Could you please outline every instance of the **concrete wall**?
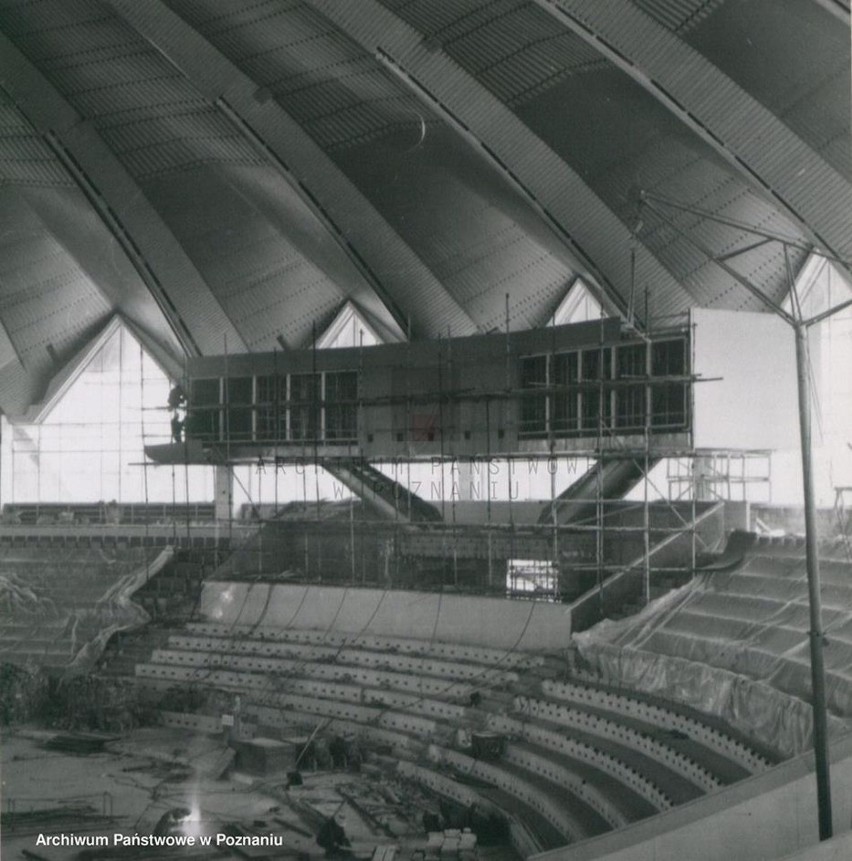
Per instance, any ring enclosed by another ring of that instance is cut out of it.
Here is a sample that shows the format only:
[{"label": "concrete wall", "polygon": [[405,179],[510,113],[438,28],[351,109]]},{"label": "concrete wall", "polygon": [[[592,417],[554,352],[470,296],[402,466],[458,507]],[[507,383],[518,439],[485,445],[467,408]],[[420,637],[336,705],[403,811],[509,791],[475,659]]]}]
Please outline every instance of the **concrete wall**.
[{"label": "concrete wall", "polygon": [[422,639],[506,649],[536,650],[568,647],[571,631],[571,617],[568,605],[436,593],[336,587],[208,581],[204,585],[201,602],[201,614],[211,621],[227,624],[285,627]]},{"label": "concrete wall", "polygon": [[791,328],[774,314],[704,309],[693,309],[692,316],[695,326],[694,349],[694,372],[707,378],[694,387],[694,444],[696,448],[717,449],[786,449],[795,447],[798,439],[795,346]]},{"label": "concrete wall", "polygon": [[[655,817],[601,837],[534,856],[549,861],[726,861],[773,861],[818,843],[818,831],[813,754],[808,752],[759,775]],[[833,744],[831,775],[835,834],[849,831],[852,812],[852,735]],[[824,857],[815,853],[814,858]]]},{"label": "concrete wall", "polygon": [[848,861],[852,856],[852,832],[847,832],[838,837],[807,848],[784,859],[784,861]]},{"label": "concrete wall", "polygon": [[[804,520],[804,510],[802,506],[788,506],[761,504],[752,504],[751,508],[752,524],[753,529],[755,518],[759,518],[766,526],[772,529],[780,529],[792,534],[803,535],[805,531]],[[821,508],[817,510],[817,529],[820,537],[825,538],[849,532],[852,527],[852,513],[849,509],[849,503],[852,498],[847,494],[845,511],[840,512],[833,508]]]}]

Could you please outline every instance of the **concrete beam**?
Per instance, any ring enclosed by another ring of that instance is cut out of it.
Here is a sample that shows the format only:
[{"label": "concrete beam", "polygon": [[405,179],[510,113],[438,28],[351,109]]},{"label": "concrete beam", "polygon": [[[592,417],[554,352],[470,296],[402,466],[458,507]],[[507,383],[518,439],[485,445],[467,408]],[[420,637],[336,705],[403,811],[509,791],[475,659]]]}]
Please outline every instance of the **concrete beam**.
[{"label": "concrete beam", "polygon": [[[43,136],[115,238],[142,279],[187,354],[194,355],[221,351],[222,334],[226,333],[233,350],[246,350],[244,342],[179,242],[145,196],[140,186],[124,167],[91,123],[81,116],[53,85],[17,48],[5,35],[0,34],[0,83],[35,130]],[[117,310],[130,314],[128,295],[128,308],[121,301]]]},{"label": "concrete beam", "polygon": [[[633,237],[629,229],[582,178],[501,101],[442,51],[425,45],[423,35],[375,0],[306,0],[309,4],[356,42],[412,80],[412,89],[422,95],[471,140],[480,156],[501,169],[505,177],[531,201],[543,217],[554,226],[573,255],[586,267],[586,279],[592,279],[606,296],[609,305],[626,312],[631,282],[630,248]],[[636,283],[653,285],[660,306],[683,310],[690,304],[689,295],[647,247],[639,243],[636,256]]]},{"label": "concrete beam", "polygon": [[277,101],[160,0],[105,0],[109,6],[185,75],[192,85],[221,110],[247,127],[246,133],[263,143],[283,170],[283,174],[304,200],[309,196],[314,213],[322,212],[324,223],[346,247],[347,255],[358,255],[361,274],[368,270],[373,296],[366,290],[350,297],[396,330],[404,329],[410,314],[414,335],[433,336],[445,334],[448,324],[454,333],[471,334],[478,330],[474,322],[424,263],[339,168]]},{"label": "concrete beam", "polygon": [[608,59],[668,109],[785,214],[818,247],[842,257],[852,255],[852,185],[770,111],[703,56],[628,0],[609,0],[605,3],[590,3],[585,0],[533,0],[539,6]]}]

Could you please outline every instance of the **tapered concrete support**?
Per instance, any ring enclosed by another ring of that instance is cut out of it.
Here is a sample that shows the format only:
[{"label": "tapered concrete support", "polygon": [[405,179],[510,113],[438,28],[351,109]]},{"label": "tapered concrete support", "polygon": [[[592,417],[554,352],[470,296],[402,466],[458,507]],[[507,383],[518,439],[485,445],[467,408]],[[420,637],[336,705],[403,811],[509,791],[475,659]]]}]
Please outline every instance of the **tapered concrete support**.
[{"label": "tapered concrete support", "polygon": [[[452,464],[450,474],[452,478],[452,492],[455,498],[462,501],[487,501],[489,497],[489,482],[493,480],[489,463],[484,459],[480,461],[461,460]],[[491,492],[492,499],[497,495],[493,486]]]},{"label": "tapered concrete support", "polygon": [[695,499],[699,501],[712,501],[717,498],[714,493],[712,477],[713,475],[713,458],[706,456],[696,455],[693,460],[693,476],[694,484],[693,491],[695,495]]},{"label": "tapered concrete support", "polygon": [[326,461],[323,466],[329,473],[351,490],[366,504],[385,518],[406,523],[418,521],[441,522],[442,516],[437,507],[426,501],[415,493],[410,492],[400,484],[382,473],[363,459],[352,459],[348,461],[341,458]]},{"label": "tapered concrete support", "polygon": [[214,504],[215,518],[217,522],[229,522],[232,516],[233,502],[233,472],[230,467],[218,465],[214,469]]},{"label": "tapered concrete support", "polygon": [[[545,525],[553,522],[553,512],[555,507],[558,524],[566,524],[597,516],[597,506],[599,502],[622,499],[645,475],[645,463],[634,458],[614,458],[602,463],[598,461],[592,464],[587,471],[556,498],[552,504],[544,508],[539,518],[539,524]],[[648,465],[649,471],[659,462],[659,458],[650,458]]]}]

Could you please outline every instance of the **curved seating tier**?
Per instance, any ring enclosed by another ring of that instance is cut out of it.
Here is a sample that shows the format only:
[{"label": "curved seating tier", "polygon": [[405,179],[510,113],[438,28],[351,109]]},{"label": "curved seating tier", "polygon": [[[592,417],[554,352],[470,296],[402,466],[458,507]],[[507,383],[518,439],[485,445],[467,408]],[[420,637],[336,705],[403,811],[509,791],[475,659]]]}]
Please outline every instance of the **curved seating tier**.
[{"label": "curved seating tier", "polygon": [[314,644],[324,647],[343,647],[354,644],[361,649],[396,655],[423,655],[458,662],[465,662],[482,667],[495,668],[542,666],[545,657],[533,653],[508,651],[494,648],[463,644],[374,635],[367,633],[351,633],[328,630],[269,627],[258,625],[227,625],[205,622],[187,623],[186,631],[215,637],[236,638],[248,636],[261,641]]},{"label": "curved seating tier", "polygon": [[[172,634],[135,670],[140,683],[162,689],[190,685],[241,694],[243,712],[264,725],[283,729],[297,721],[313,729],[319,723],[362,735],[378,745],[391,746],[398,757],[424,767],[434,764],[453,771],[457,779],[475,779],[514,798],[519,808],[537,816],[537,822],[518,825],[537,833],[548,828],[567,839],[581,839],[632,822],[714,789],[730,780],[670,744],[661,728],[709,740],[704,747],[717,762],[739,763],[740,775],[764,767],[758,756],[718,730],[701,726],[699,721],[619,694],[550,678],[555,672],[564,676],[568,665],[549,656],[440,642],[344,633],[336,631],[283,629],[195,622]],[[463,746],[476,731],[496,732],[509,738],[502,756],[492,763],[472,759]]]},{"label": "curved seating tier", "polygon": [[103,640],[114,630],[143,623],[147,618],[145,612],[129,600],[131,594],[145,583],[146,577],[163,565],[172,552],[139,547],[63,546],[16,546],[3,542],[0,546],[0,662],[31,663],[52,668],[64,667],[76,660],[93,660]]},{"label": "curved seating tier", "polygon": [[[487,726],[494,731],[508,734],[513,737],[523,739],[544,752],[553,751],[566,757],[574,762],[591,766],[604,777],[603,783],[621,785],[626,791],[611,799],[631,821],[653,813],[669,809],[673,806],[672,800],[643,775],[626,763],[593,745],[556,731],[533,723],[495,714],[489,716]],[[644,807],[637,807],[637,799],[644,803]]]},{"label": "curved seating tier", "polygon": [[[721,561],[733,567],[705,569],[692,583],[650,605],[638,617],[610,620],[574,637],[581,658],[610,681],[634,690],[636,698],[649,695],[672,698],[736,726],[740,738],[751,742],[728,749],[719,738],[698,729],[668,723],[672,731],[683,732],[717,754],[737,761],[751,773],[765,768],[767,763],[747,750],[754,746],[768,753],[771,760],[803,752],[812,743],[810,643],[810,611],[804,541],[797,539],[734,535]],[[844,544],[820,545],[822,618],[825,635],[824,662],[830,731],[847,732],[852,712],[852,555]],[[576,701],[581,692],[561,690],[567,701]],[[623,709],[616,703],[607,703],[606,711]]]},{"label": "curved seating tier", "polygon": [[[426,785],[468,807],[475,803],[480,812],[497,811],[510,822],[517,848],[529,854],[557,847],[567,841],[591,835],[581,822],[552,802],[551,793],[525,780],[522,773],[507,773],[505,769],[496,767],[486,768],[483,764],[436,743],[424,733],[422,741],[414,743],[410,733],[414,727],[401,716],[393,716],[398,719],[394,723],[405,730],[399,731],[338,718],[322,723],[324,728],[333,732],[356,734],[379,746],[390,746],[399,760],[398,771],[404,775],[430,775]],[[291,731],[294,725],[302,725],[306,729],[316,729],[316,712],[300,710],[293,706],[306,705],[305,701],[297,699],[288,704],[286,710],[270,705],[246,704],[243,714],[261,725]],[[207,723],[206,731],[216,731],[216,720],[202,716],[188,716],[168,713],[167,724],[189,728],[197,727],[199,721]],[[488,785],[477,789],[422,765],[428,762]],[[493,789],[499,790],[503,798],[494,798]],[[424,725],[416,727],[422,732]],[[596,832],[605,830],[603,825]],[[514,833],[520,827],[520,835]]]},{"label": "curved seating tier", "polygon": [[569,790],[574,796],[592,809],[611,830],[628,824],[629,819],[604,793],[591,784],[583,777],[561,763],[559,757],[548,756],[537,752],[529,746],[512,743],[507,745],[503,755],[503,761],[517,766],[527,772],[535,774],[549,781],[555,785]]},{"label": "curved seating tier", "polygon": [[502,760],[499,765],[474,758],[458,751],[432,746],[430,753],[436,762],[450,767],[454,772],[468,779],[480,780],[490,785],[497,787],[534,810],[565,838],[563,842],[577,842],[594,834],[596,830],[590,827],[587,820],[582,819],[577,809],[581,803],[572,795],[555,784],[543,786],[541,779],[518,767],[508,767]]},{"label": "curved seating tier", "polygon": [[[652,652],[679,657],[718,667],[755,679],[766,681],[786,693],[804,700],[810,699],[809,620],[808,592],[803,546],[788,539],[757,541],[734,572],[708,572],[682,594],[679,606],[662,608],[655,618],[644,616],[640,624],[627,619],[614,642]],[[837,715],[852,715],[852,559],[834,557],[821,560],[823,624],[826,634],[825,659],[828,707]]]},{"label": "curved seating tier", "polygon": [[767,758],[756,752],[743,742],[693,717],[626,694],[575,682],[562,682],[545,679],[542,683],[542,692],[549,698],[579,706],[585,705],[615,715],[636,719],[645,724],[684,735],[696,743],[737,765],[746,773],[740,776],[762,772],[771,766]]},{"label": "curved seating tier", "polygon": [[521,857],[525,858],[539,853],[547,848],[545,839],[538,833],[538,829],[532,829],[527,825],[528,817],[521,818],[516,815],[516,802],[501,806],[470,787],[446,775],[425,766],[401,760],[398,767],[398,774],[430,789],[437,794],[447,797],[468,808],[475,804],[485,813],[496,812],[507,818],[512,842]]},{"label": "curved seating tier", "polygon": [[[634,759],[632,752],[648,758],[654,765],[646,766],[645,771],[656,770],[659,765],[683,778],[685,782],[701,791],[692,795],[713,791],[721,786],[721,782],[706,770],[672,748],[648,735],[622,723],[558,703],[521,696],[516,698],[513,707],[516,714],[556,724],[571,730],[573,736],[583,735],[593,738],[596,744],[611,746],[624,758]],[[677,790],[669,792],[672,796],[677,795],[681,801],[690,790],[680,783],[676,783]]]},{"label": "curved seating tier", "polygon": [[[312,677],[357,683],[365,687],[391,688],[458,702],[467,702],[473,690],[504,690],[519,684],[523,676],[518,671],[493,668],[493,662],[512,663],[525,670],[523,679],[534,677],[547,661],[544,655],[507,654],[499,650],[374,636],[357,637],[334,632],[267,629],[192,623],[186,626],[189,634],[170,637],[174,651],[159,653],[159,661],[197,666],[198,658],[186,652],[209,652],[218,666],[250,669],[252,665],[238,660],[239,656],[277,657],[281,664],[257,664],[253,668],[292,674],[305,671],[309,664]],[[657,733],[661,727],[688,735],[691,740],[733,764],[735,779],[765,769],[769,763],[738,740],[687,715],[614,692],[545,680],[540,682],[543,698],[572,702],[576,708],[609,712],[644,723],[646,731]],[[437,653],[458,660],[438,659],[429,656]],[[451,684],[452,679],[466,680],[469,684]],[[223,650],[222,637],[228,639],[227,650]],[[570,688],[574,696],[565,695]]]},{"label": "curved seating tier", "polygon": [[[476,685],[448,681],[447,678],[423,674],[409,675],[402,672],[364,668],[353,662],[347,664],[339,660],[334,663],[312,663],[310,668],[311,676],[316,679],[343,682],[353,682],[368,688],[387,688],[413,692],[421,696],[432,695],[439,696],[448,701],[468,701],[472,693],[478,689]],[[183,651],[185,638],[172,638],[177,649],[156,649],[151,656],[152,662],[163,665],[171,664],[196,668],[215,668],[261,672],[277,673],[287,676],[297,675],[306,669],[306,659],[304,655],[300,658],[269,658],[250,653],[231,654],[205,653],[198,651]]]}]

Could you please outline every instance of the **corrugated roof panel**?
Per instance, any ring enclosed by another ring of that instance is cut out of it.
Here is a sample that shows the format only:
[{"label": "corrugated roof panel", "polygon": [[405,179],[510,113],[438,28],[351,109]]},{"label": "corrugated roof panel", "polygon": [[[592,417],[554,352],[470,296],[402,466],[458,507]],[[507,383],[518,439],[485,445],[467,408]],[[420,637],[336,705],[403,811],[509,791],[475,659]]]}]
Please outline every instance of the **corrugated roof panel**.
[{"label": "corrugated roof panel", "polygon": [[671,30],[682,34],[696,26],[706,17],[710,15],[725,0],[633,0],[634,3],[662,24]]},{"label": "corrugated roof panel", "polygon": [[60,33],[81,25],[100,21],[110,17],[104,8],[87,0],[16,0],[1,0],[0,5],[4,19],[3,31],[18,42],[18,38],[37,31]]},{"label": "corrugated roof panel", "polygon": [[69,96],[97,91],[101,89],[120,88],[124,85],[173,80],[175,89],[180,87],[180,77],[176,70],[151,51],[142,51],[141,46],[137,46],[137,50],[132,53],[117,53],[113,56],[103,54],[98,60],[72,65],[51,65],[51,76]]},{"label": "corrugated roof panel", "polygon": [[[65,270],[68,255],[61,245],[51,240],[48,233],[42,228],[27,225],[27,230],[20,235],[16,241],[9,241],[4,244],[4,252],[0,261],[0,277],[8,284],[23,276],[24,270],[33,272],[37,281],[46,279],[57,273]],[[8,286],[5,291],[10,302],[17,291],[13,286]],[[22,296],[25,288],[19,287]]]},{"label": "corrugated roof panel", "polygon": [[[834,150],[829,143],[844,134],[849,141],[852,120],[848,108],[852,94],[849,29],[812,0],[727,0],[716,11],[687,34],[687,42],[787,125],[848,180],[852,180],[852,148]],[[738,39],[732,42],[731,33],[738,33]]]},{"label": "corrugated roof panel", "polygon": [[315,23],[297,10],[289,10],[272,18],[241,27],[216,30],[202,24],[206,38],[213,39],[239,63],[254,57],[260,58],[268,56],[281,59],[283,53],[288,58],[297,56],[310,57],[312,47],[316,56],[315,60],[326,57],[351,58],[351,54],[335,34],[318,30]]},{"label": "corrugated roof panel", "polygon": [[[416,137],[395,147],[383,145],[379,160],[366,158],[366,148],[347,154],[342,166],[363,189],[368,189],[377,208],[396,227],[405,241],[432,270],[442,284],[482,330],[503,324],[506,292],[515,300],[530,293],[542,297],[536,306],[529,305],[526,318],[512,317],[513,328],[523,327],[525,319],[533,317],[544,323],[554,297],[575,274],[573,262],[554,236],[516,193],[467,147],[441,126],[429,130],[418,146]],[[382,174],[397,177],[394,183],[380,182]]]},{"label": "corrugated roof panel", "polygon": [[454,18],[446,8],[441,15],[441,26],[428,29],[430,17],[426,12],[427,3],[401,4],[392,0],[383,0],[383,4],[424,34],[476,76],[503,101],[513,105],[554,84],[565,75],[583,73],[603,65],[604,61],[595,50],[567,32],[550,17],[531,4],[514,0],[448,6],[456,13]]},{"label": "corrugated roof panel", "polygon": [[[106,85],[93,90],[68,91],[68,98],[83,115],[91,118],[97,126],[108,124],[114,116],[122,121],[128,115],[145,111],[152,119],[176,109],[182,114],[191,105],[202,111],[205,104],[185,90],[178,78],[170,74],[159,79],[139,80],[116,86]],[[107,69],[102,72],[107,77]]]},{"label": "corrugated roof panel", "polygon": [[[105,16],[101,5],[74,0],[56,19],[64,22],[62,28],[44,25],[55,18],[43,15],[39,4],[26,4],[13,9],[19,26],[29,29],[20,46],[24,52],[35,58],[56,86],[83,116],[93,121],[136,179],[210,161],[258,164],[263,160],[223,117],[219,116],[161,55],[115,16]],[[67,28],[79,45],[94,44],[94,51],[70,58],[63,37]],[[0,26],[6,27],[13,10],[0,7]]]},{"label": "corrugated roof panel", "polygon": [[349,146],[392,132],[402,123],[416,121],[424,110],[414,95],[402,88],[367,54],[332,28],[309,8],[297,5],[277,8],[265,4],[248,9],[230,6],[223,13],[217,4],[188,3],[184,0],[172,0],[172,5],[233,61],[242,64],[260,85],[267,86],[281,103],[323,147],[333,150]]},{"label": "corrugated roof panel", "polygon": [[236,171],[216,166],[200,167],[166,177],[156,177],[144,182],[145,193],[156,205],[208,283],[211,290],[250,349],[274,349],[277,345],[277,336],[283,334],[290,346],[301,346],[302,328],[290,320],[296,309],[313,307],[316,317],[343,300],[347,294],[323,268],[324,261],[311,256],[318,251],[315,240],[309,239],[292,208],[294,202],[285,200],[274,210],[258,205],[252,193],[252,184],[282,183],[270,167],[261,169],[241,167]]},{"label": "corrugated roof panel", "polygon": [[180,4],[182,15],[193,24],[203,21],[211,33],[222,33],[245,27],[251,27],[279,19],[302,6],[300,0],[256,0],[247,3],[242,0],[217,0],[212,8],[205,3],[194,0],[185,0]]},{"label": "corrugated roof panel", "polygon": [[[433,31],[428,34],[430,41],[440,45],[445,51],[458,41],[467,39],[473,34],[491,31],[492,35],[505,31],[504,23],[508,20],[512,20],[525,5],[524,0],[495,0],[486,4],[481,3],[475,8],[471,7],[463,14],[457,15],[456,19],[438,31]],[[519,35],[523,41],[525,36],[523,25],[519,23]]]},{"label": "corrugated roof panel", "polygon": [[453,3],[437,3],[432,0],[382,0],[385,6],[429,37],[439,36],[461,21],[474,19],[490,12],[517,5],[517,0],[457,0]]},{"label": "corrugated roof panel", "polygon": [[[18,208],[14,216],[19,229],[0,231],[0,261],[3,261],[0,279],[0,316],[18,355],[28,368],[36,354],[42,360],[47,343],[60,352],[75,342],[81,332],[110,311],[109,305],[76,262],[35,218]],[[5,206],[0,217],[8,224]]]},{"label": "corrugated roof panel", "polygon": [[[760,182],[780,198],[831,249],[842,254],[852,250],[852,173],[838,174],[816,152],[777,118],[794,99],[794,91],[804,98],[813,85],[843,68],[845,98],[842,111],[827,110],[848,125],[850,43],[848,37],[839,37],[834,19],[829,28],[824,15],[813,2],[770,3],[729,0],[695,30],[686,44],[629,3],[590,4],[577,0],[559,0],[559,4],[604,38],[689,111],[691,119],[712,131],[727,151],[735,155]],[[810,52],[799,48],[810,40],[817,52],[808,60]],[[740,33],[736,47],[730,44],[730,32]],[[772,55],[777,63],[758,62]],[[751,32],[754,46],[745,46]],[[701,54],[711,55],[718,67]],[[763,104],[751,94],[760,94]],[[727,21],[728,29],[719,29]]]},{"label": "corrugated roof panel", "polygon": [[781,118],[795,133],[808,142],[837,170],[847,177],[852,175],[852,150],[849,125],[838,112],[826,109],[831,105],[842,104],[849,99],[849,68],[839,67],[836,72],[817,84],[807,93],[781,114]]},{"label": "corrugated roof panel", "polygon": [[18,38],[15,42],[42,68],[81,67],[122,56],[149,52],[151,47],[139,44],[132,33],[122,32],[113,19],[103,18],[98,20],[83,22],[60,31],[35,30],[28,36]]},{"label": "corrugated roof panel", "polygon": [[36,137],[0,134],[0,177],[2,181],[14,184],[38,186],[68,187],[74,184],[45,143]]},{"label": "corrugated roof panel", "polygon": [[33,130],[15,107],[7,102],[5,96],[0,96],[0,177],[4,183],[38,186],[71,187],[74,183],[42,137]]},{"label": "corrugated roof panel", "polygon": [[[335,78],[315,81],[293,93],[289,93],[277,87],[276,95],[282,95],[281,101],[286,104],[293,116],[305,121],[316,119],[347,109],[358,109],[364,103],[360,97],[360,92],[353,92],[350,88],[352,81],[348,78],[342,81]],[[357,83],[359,91],[370,89],[369,80],[359,80]],[[375,77],[375,71],[361,73],[360,77],[368,79]],[[387,91],[383,94],[387,97]]]},{"label": "corrugated roof panel", "polygon": [[144,117],[132,116],[128,118],[116,117],[113,122],[101,124],[100,129],[103,137],[108,140],[117,152],[132,151],[151,145],[156,145],[175,140],[190,140],[196,138],[228,140],[237,136],[235,129],[221,113],[210,106],[188,105],[184,111],[171,113],[158,117]]},{"label": "corrugated roof panel", "polygon": [[[749,247],[757,238],[754,234],[688,213],[668,213],[668,222],[651,212],[645,212],[641,237],[667,264],[694,294],[697,301],[706,306],[723,308],[742,307],[747,290],[723,272],[678,231],[682,231],[717,254],[731,253]],[[721,216],[768,229],[790,230],[789,223],[777,224],[778,216],[764,201],[736,184],[728,183],[707,194],[701,201],[702,208]],[[742,254],[736,254],[728,259],[728,265],[777,302],[783,297],[788,288],[782,247],[775,242]],[[799,256],[795,253],[794,264]]]},{"label": "corrugated roof panel", "polygon": [[[452,318],[459,332],[471,333],[475,327],[421,261],[399,238],[337,166],[286,110],[274,104],[260,108],[255,117],[256,129],[309,188],[323,207],[345,231],[346,238],[375,273],[395,312],[410,311],[416,336],[442,331],[445,319]],[[235,82],[234,108],[240,112],[253,108],[244,88],[252,83],[232,62],[238,43],[208,44],[203,37],[203,25],[198,33],[175,14],[157,15],[134,11],[122,3],[128,18],[170,55],[180,57],[192,79],[206,92],[220,81]],[[360,49],[353,50],[351,44],[318,15],[311,13],[320,25],[315,28],[318,33],[328,34],[336,57],[346,53],[356,58],[348,67],[359,71],[368,63],[378,70],[377,60]],[[341,279],[353,296],[370,303],[370,295],[365,296],[363,278],[353,291],[350,272]],[[300,85],[317,75],[315,68],[301,66],[292,70]],[[281,68],[270,70],[275,77],[285,82],[291,77],[285,62]],[[218,7],[215,2],[204,3],[203,19],[215,17]],[[311,52],[310,59],[321,67],[333,55]],[[266,197],[266,191],[254,187],[251,197]],[[246,56],[251,56],[252,44],[239,44]],[[188,56],[179,41],[192,45],[193,56]],[[349,46],[345,52],[338,51],[338,42]],[[182,14],[185,4],[174,3]],[[300,70],[310,72],[298,78]],[[199,4],[193,4],[197,15]]]}]

